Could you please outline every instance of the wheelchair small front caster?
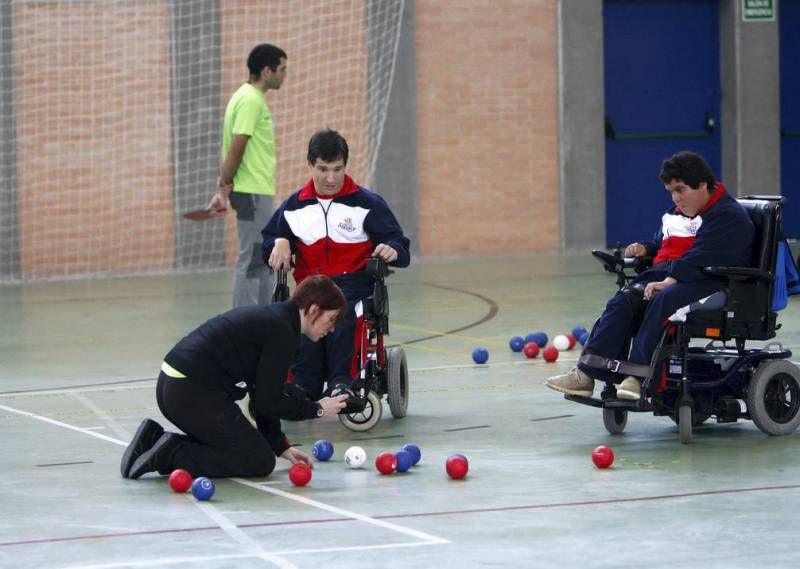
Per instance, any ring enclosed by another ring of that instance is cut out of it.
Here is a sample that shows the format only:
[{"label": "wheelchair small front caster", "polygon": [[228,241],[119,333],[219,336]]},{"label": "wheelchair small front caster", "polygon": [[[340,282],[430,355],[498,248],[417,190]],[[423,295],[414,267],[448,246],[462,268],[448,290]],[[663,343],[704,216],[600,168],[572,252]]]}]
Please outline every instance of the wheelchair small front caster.
[{"label": "wheelchair small front caster", "polygon": [[339,414],[338,417],[343,426],[352,431],[359,432],[367,431],[374,427],[380,420],[382,415],[382,404],[380,396],[372,390],[367,395],[364,409],[360,412],[349,414]]}]

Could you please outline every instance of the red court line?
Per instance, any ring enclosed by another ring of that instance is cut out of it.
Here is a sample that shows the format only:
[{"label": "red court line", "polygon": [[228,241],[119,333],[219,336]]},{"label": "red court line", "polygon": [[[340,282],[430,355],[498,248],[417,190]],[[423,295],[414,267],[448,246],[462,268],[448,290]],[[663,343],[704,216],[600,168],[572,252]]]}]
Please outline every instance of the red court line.
[{"label": "red court line", "polygon": [[[725,489],[627,498],[621,498],[540,504],[453,510],[372,516],[375,519],[393,519],[490,513],[513,511],[578,507],[641,502],[730,494],[767,491],[800,489],[800,484]],[[0,547],[48,543],[53,543],[138,536],[207,531],[220,531],[219,525],[193,528],[175,528],[158,530],[75,536],[71,537],[53,538],[0,542]],[[277,526],[301,525],[340,522],[357,522],[356,518],[322,518],[294,521],[284,521],[236,525],[240,528],[259,528]]]}]

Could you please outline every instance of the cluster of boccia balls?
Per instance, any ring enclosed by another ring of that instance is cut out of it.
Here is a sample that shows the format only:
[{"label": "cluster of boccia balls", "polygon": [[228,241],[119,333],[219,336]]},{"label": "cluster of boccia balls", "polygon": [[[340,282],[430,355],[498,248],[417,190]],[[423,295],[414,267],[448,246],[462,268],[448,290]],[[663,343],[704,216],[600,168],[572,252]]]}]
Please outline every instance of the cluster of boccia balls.
[{"label": "cluster of boccia balls", "polygon": [[[419,446],[412,444],[404,444],[397,452],[384,451],[377,454],[375,460],[375,469],[383,475],[406,472],[420,462],[422,454]],[[445,470],[451,478],[458,479],[465,477],[468,470],[468,462],[465,456],[460,454],[449,456],[445,464]],[[354,469],[361,468],[366,462],[368,456],[362,447],[355,446],[347,449],[344,455],[344,461],[347,466]],[[299,463],[292,466],[289,471],[290,481],[297,486],[305,486],[311,479],[311,469],[305,464]],[[333,457],[334,449],[332,442],[328,440],[319,440],[313,445],[312,453],[318,461],[327,462]]]},{"label": "cluster of boccia balls", "polygon": [[[577,342],[584,346],[590,334],[583,326],[576,326],[571,333],[556,335],[551,345],[547,346],[549,339],[545,332],[537,332],[531,333],[524,337],[520,336],[515,336],[510,339],[509,346],[513,352],[522,352],[529,358],[536,358],[541,351],[543,359],[548,362],[555,362],[558,358],[560,352],[573,349]],[[480,347],[473,350],[472,356],[474,363],[483,364],[488,361],[489,353],[485,348]]]},{"label": "cluster of boccia balls", "polygon": [[[398,472],[406,472],[421,460],[421,450],[416,444],[405,444],[396,453],[385,451],[378,454],[375,460],[375,467],[383,476]],[[202,501],[207,501],[214,495],[215,486],[212,480],[203,476],[193,479],[191,474],[183,469],[176,469],[169,475],[168,484],[175,493],[184,493],[190,489],[195,498]],[[460,479],[466,476],[469,466],[467,458],[461,454],[453,454],[448,457],[445,464],[445,470],[452,479]],[[295,463],[289,470],[289,479],[295,486],[305,486],[312,479],[312,469],[304,463]],[[345,462],[350,468],[359,469],[366,463],[367,455],[362,447],[355,446],[347,449],[345,453]],[[317,461],[328,462],[332,457],[335,450],[330,440],[319,440],[313,446],[312,452]]]}]

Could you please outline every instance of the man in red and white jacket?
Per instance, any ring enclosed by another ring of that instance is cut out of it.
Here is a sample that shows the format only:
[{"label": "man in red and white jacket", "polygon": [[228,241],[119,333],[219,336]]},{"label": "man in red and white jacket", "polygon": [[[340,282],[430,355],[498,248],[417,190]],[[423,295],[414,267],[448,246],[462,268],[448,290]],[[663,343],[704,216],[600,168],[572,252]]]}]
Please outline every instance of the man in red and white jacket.
[{"label": "man in red and white jacket", "polygon": [[754,227],[745,209],[726,192],[723,184],[715,180],[712,170],[701,156],[693,152],[683,151],[662,162],[660,178],[675,204],[662,218],[662,226],[653,243],[635,243],[627,246],[625,257],[654,256],[654,266],[639,275],[611,299],[592,330],[577,366],[567,373],[549,378],[545,384],[552,389],[565,393],[588,397],[593,393],[595,379],[617,383],[617,398],[637,401],[641,396],[641,381],[635,377],[596,367],[585,362],[604,358],[609,361],[623,361],[648,367],[662,332],[665,320],[678,309],[718,291],[722,285],[720,280],[705,274],[702,269],[707,266],[750,266]]},{"label": "man in red and white jacket", "polygon": [[353,379],[352,366],[356,317],[353,308],[357,302],[372,294],[374,281],[363,269],[369,257],[380,257],[394,267],[407,267],[410,262],[409,243],[392,211],[382,197],[356,184],[346,171],[349,150],[346,140],[337,132],[330,129],[316,132],[309,142],[307,158],[312,179],[283,202],[262,231],[264,261],[274,269],[289,270],[294,255],[294,278],[298,284],[310,275],[321,274],[331,277],[340,287],[348,302],[348,312],[333,332],[317,343],[302,341],[293,369],[293,382],[305,389],[314,400],[319,399],[326,380],[330,386],[342,383],[350,385]]}]

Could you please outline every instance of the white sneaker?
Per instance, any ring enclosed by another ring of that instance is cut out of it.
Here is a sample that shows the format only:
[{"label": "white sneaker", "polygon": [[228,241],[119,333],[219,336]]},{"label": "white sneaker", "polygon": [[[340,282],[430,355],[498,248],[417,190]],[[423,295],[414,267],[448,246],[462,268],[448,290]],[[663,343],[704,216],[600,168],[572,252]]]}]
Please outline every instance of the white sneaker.
[{"label": "white sneaker", "polygon": [[641,397],[641,384],[639,380],[631,376],[628,376],[618,385],[616,393],[618,399],[625,400],[638,401]]},{"label": "white sneaker", "polygon": [[585,373],[576,367],[573,367],[569,372],[549,378],[544,385],[559,392],[586,397],[591,397],[594,389],[594,380]]}]

